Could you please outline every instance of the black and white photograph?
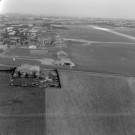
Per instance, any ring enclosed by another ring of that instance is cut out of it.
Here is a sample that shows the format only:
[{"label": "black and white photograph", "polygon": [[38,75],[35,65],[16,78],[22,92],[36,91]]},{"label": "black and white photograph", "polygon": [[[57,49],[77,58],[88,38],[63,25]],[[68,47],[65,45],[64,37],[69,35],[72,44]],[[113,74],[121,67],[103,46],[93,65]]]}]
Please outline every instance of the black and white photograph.
[{"label": "black and white photograph", "polygon": [[135,0],[0,0],[0,135],[135,135]]}]

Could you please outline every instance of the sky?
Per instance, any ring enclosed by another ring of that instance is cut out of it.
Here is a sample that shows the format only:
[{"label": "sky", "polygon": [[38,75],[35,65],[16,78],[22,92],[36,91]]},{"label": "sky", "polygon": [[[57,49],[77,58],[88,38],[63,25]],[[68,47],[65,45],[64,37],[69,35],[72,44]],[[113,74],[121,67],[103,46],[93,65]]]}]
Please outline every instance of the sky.
[{"label": "sky", "polygon": [[131,19],[135,19],[135,0],[1,0],[0,5],[0,13],[12,13],[39,14],[55,16],[62,16],[81,17],[91,17],[110,18],[118,18]]}]

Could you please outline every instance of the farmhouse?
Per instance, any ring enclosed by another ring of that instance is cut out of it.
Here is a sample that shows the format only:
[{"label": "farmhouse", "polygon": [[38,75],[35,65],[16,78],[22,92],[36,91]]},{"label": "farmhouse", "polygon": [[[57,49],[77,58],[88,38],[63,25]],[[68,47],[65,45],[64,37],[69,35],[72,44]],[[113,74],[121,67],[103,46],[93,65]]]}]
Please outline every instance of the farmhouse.
[{"label": "farmhouse", "polygon": [[33,45],[31,45],[30,44],[29,49],[37,49],[37,46]]},{"label": "farmhouse", "polygon": [[72,62],[70,61],[72,60],[65,58],[67,59],[63,58],[61,60],[61,65],[74,66],[76,65]]},{"label": "farmhouse", "polygon": [[56,60],[55,63],[57,65],[67,66],[74,67],[75,65],[70,59],[66,58],[62,58],[61,60]]},{"label": "farmhouse", "polygon": [[68,58],[68,54],[64,51],[58,51],[57,54],[57,59]]},{"label": "farmhouse", "polygon": [[13,29],[13,27],[8,27],[5,29],[9,32],[11,32]]},{"label": "farmhouse", "polygon": [[10,35],[15,35],[15,33],[17,32],[13,31],[8,34]]},{"label": "farmhouse", "polygon": [[10,44],[16,45],[14,44],[17,44],[19,41],[20,43],[21,38],[17,36],[14,36],[10,37]]},{"label": "farmhouse", "polygon": [[8,48],[8,46],[6,45],[1,45],[0,43],[0,50],[1,52],[7,50]]}]

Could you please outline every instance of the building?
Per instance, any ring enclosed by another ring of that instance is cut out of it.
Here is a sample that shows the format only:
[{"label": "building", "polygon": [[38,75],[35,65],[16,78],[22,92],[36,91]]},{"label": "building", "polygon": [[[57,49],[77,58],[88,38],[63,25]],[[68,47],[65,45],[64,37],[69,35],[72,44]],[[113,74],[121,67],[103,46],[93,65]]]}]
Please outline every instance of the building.
[{"label": "building", "polygon": [[13,29],[13,27],[8,27],[5,29],[9,32],[11,32]]},{"label": "building", "polygon": [[64,51],[58,51],[57,54],[57,59],[68,58],[68,54]]},{"label": "building", "polygon": [[33,45],[31,45],[30,44],[29,49],[37,49],[37,46]]},{"label": "building", "polygon": [[0,44],[0,51],[2,52],[7,50],[9,48],[7,47],[9,46]]},{"label": "building", "polygon": [[10,38],[10,42],[15,42],[15,44],[20,42],[21,40],[21,38],[17,36],[13,36],[11,37]]},{"label": "building", "polygon": [[34,71],[35,73],[35,75],[39,75],[41,70],[39,66],[34,65],[34,66],[28,64],[24,64],[22,65],[17,67],[15,72],[20,72],[21,74],[25,76],[27,74],[32,75]]},{"label": "building", "polygon": [[14,31],[10,32],[9,31],[9,35],[15,35],[16,32]]}]

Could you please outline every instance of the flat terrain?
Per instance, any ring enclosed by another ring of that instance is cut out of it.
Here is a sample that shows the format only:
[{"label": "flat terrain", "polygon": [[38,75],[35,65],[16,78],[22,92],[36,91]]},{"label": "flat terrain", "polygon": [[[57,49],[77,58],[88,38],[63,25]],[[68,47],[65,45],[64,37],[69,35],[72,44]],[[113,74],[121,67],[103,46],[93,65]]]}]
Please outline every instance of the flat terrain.
[{"label": "flat terrain", "polygon": [[135,86],[135,80],[120,77],[108,76],[103,76],[80,73],[71,73],[63,71],[60,71],[63,89],[47,89],[45,94],[46,104],[46,134],[49,135],[107,135],[131,135],[135,134]]},{"label": "flat terrain", "polygon": [[30,54],[30,50],[28,49],[19,48],[15,48],[13,49],[12,49],[5,54],[8,56],[29,56]]},{"label": "flat terrain", "polygon": [[8,86],[9,74],[0,73],[0,123],[0,133],[3,135],[45,135],[81,135],[83,134],[88,135],[92,134],[93,135],[131,135],[135,134],[135,78],[129,78],[104,75],[99,75],[87,73],[77,72],[59,71],[62,87],[61,89],[48,88],[46,90],[34,88],[22,88],[18,87]]},{"label": "flat terrain", "polygon": [[82,39],[90,41],[94,41],[109,42],[135,42],[135,41],[129,39],[116,34],[101,30],[97,29],[96,29],[92,26],[71,26],[73,27],[69,27],[69,30],[60,30],[61,34],[63,38],[74,39]]},{"label": "flat terrain", "polygon": [[76,66],[75,68],[78,70],[89,71],[100,72],[117,73],[131,75],[135,76],[135,44],[131,44],[111,43],[94,43],[87,45],[79,44],[81,45],[77,44],[70,42],[69,41],[68,49],[70,58],[75,62]]},{"label": "flat terrain", "polygon": [[45,118],[43,114],[44,114],[45,110],[45,91],[41,89],[35,88],[25,88],[9,86],[8,84],[9,82],[9,74],[1,73],[0,74],[0,131],[1,135],[44,135],[45,133]]},{"label": "flat terrain", "polygon": [[121,33],[129,35],[135,37],[135,28],[115,28],[114,30]]},{"label": "flat terrain", "polygon": [[[73,26],[68,30],[60,30],[62,37],[70,39],[79,39],[77,42],[67,41],[68,45],[63,49],[68,52],[69,57],[76,65],[72,72],[70,69],[69,71],[59,70],[59,74],[61,82],[62,88],[49,88],[45,89],[31,88],[25,88],[9,86],[9,74],[3,73],[0,72],[0,134],[3,135],[135,135],[135,78],[133,78],[135,75],[135,40],[125,35],[125,37],[116,32],[112,33],[104,30],[95,29],[91,26],[81,26],[77,27]],[[6,55],[1,54],[0,60],[0,64],[11,65],[29,64],[36,65],[42,65],[38,58],[24,57],[26,56],[30,56],[28,49],[21,48],[16,48],[6,53]],[[59,49],[49,48],[48,52],[53,55]],[[12,56],[18,56],[14,62]],[[84,39],[82,44],[78,41]],[[133,76],[131,77],[124,77],[123,75]],[[122,74],[119,76],[115,74]]]},{"label": "flat terrain", "polygon": [[17,59],[14,61],[13,62],[13,58],[7,57],[9,58],[4,57],[0,57],[0,64],[10,65],[14,65],[17,66],[23,64],[27,64],[36,65],[40,65],[40,62],[36,60],[32,59],[28,60],[30,59],[25,58]]}]

